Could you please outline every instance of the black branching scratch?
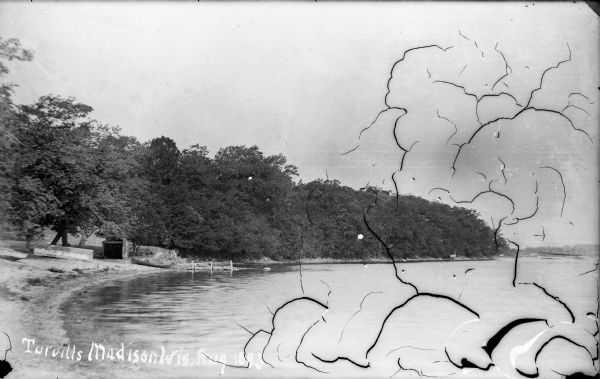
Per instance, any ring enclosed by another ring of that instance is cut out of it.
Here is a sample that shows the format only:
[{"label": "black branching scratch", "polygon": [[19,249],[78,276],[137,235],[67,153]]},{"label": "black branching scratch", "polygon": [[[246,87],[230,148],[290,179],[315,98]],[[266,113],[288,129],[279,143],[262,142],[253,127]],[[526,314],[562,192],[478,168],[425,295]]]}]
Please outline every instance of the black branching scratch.
[{"label": "black branching scratch", "polygon": [[9,348],[5,350],[4,360],[0,360],[0,378],[3,378],[7,376],[13,369],[11,365],[7,360],[7,355],[10,350],[12,353],[12,342],[9,335],[5,332],[3,330],[3,332],[6,336],[9,342]]},{"label": "black branching scratch", "polygon": [[383,246],[385,250],[393,265],[396,278],[402,283],[410,286],[414,289],[417,294],[418,290],[416,286],[409,282],[404,281],[399,275],[395,260],[388,246],[372,228],[367,221],[367,217],[368,209],[367,212],[363,214],[363,220],[366,226],[369,231]]},{"label": "black branching scratch", "polygon": [[446,142],[447,144],[453,136],[457,134],[458,130],[456,125],[454,122],[447,118],[439,114],[439,110],[436,110],[438,119],[439,118],[445,120],[452,124],[454,128],[454,132],[449,136]]},{"label": "black branching scratch", "polygon": [[571,126],[573,130],[577,131],[586,135],[592,144],[593,141],[589,134],[585,130],[577,128],[573,123],[572,120],[562,113],[558,111],[550,109],[538,108],[528,106],[518,111],[512,116],[508,117],[506,116],[502,116],[484,123],[480,125],[470,137],[467,143],[471,143],[475,137],[482,130],[488,126],[502,120],[514,120],[528,111],[543,112],[555,114],[564,119],[568,121]]},{"label": "black branching scratch", "polygon": [[499,162],[500,160],[501,166],[501,171],[504,181],[505,184],[507,184],[507,179],[505,173],[506,166],[505,164],[500,157],[499,155],[498,157]]},{"label": "black branching scratch", "polygon": [[466,283],[466,279],[467,275],[469,272],[474,270],[474,268],[469,268],[464,272],[465,278],[465,283],[464,283],[460,293],[457,299],[458,300],[460,300],[464,291],[464,290]]},{"label": "black branching scratch", "polygon": [[[481,127],[478,130],[482,128],[482,126],[489,124],[490,122],[482,124],[479,117],[478,108],[480,104],[481,100],[487,97],[491,97],[508,96],[514,101],[517,106],[521,107],[521,105],[515,97],[509,93],[505,92],[502,92],[494,94],[485,94],[481,96],[477,96],[476,94],[468,92],[465,87],[452,82],[441,80],[436,80],[431,83],[438,83],[450,85],[456,88],[461,89],[465,95],[475,98],[475,113],[477,121]],[[511,118],[500,117],[499,119],[492,121],[492,123],[498,121],[502,119],[513,119]],[[565,115],[559,112],[554,111],[562,116],[567,119],[568,119]],[[536,109],[533,107],[529,107],[529,109]],[[517,114],[523,111],[523,109],[517,113]],[[571,125],[576,129],[573,125],[571,121]],[[471,141],[469,139],[469,144]]]},{"label": "black branching scratch", "polygon": [[386,354],[386,357],[390,355],[392,353],[399,350],[407,348],[410,349],[424,351],[435,351],[435,349],[426,348],[422,348],[410,346],[401,346],[392,350]]},{"label": "black branching scratch", "polygon": [[515,205],[514,201],[510,197],[505,194],[504,194],[492,189],[492,183],[496,182],[496,180],[491,180],[488,184],[488,191],[486,192],[492,193],[504,198],[510,202],[512,207],[512,209],[510,215],[513,215],[515,211]]},{"label": "black branching scratch", "polygon": [[593,144],[593,140],[589,134],[589,133],[582,129],[575,127],[575,126],[572,120],[563,113],[562,112],[550,109],[539,108],[531,107],[527,107],[526,110],[533,110],[537,112],[545,112],[555,114],[559,116],[568,121],[572,128],[572,129],[581,133],[585,134],[592,144]]},{"label": "black branching scratch", "polygon": [[477,365],[471,362],[467,359],[463,357],[460,363],[460,364],[455,363],[450,357],[447,351],[446,347],[444,350],[449,362],[456,367],[460,369],[469,368],[474,368],[479,369],[485,371],[487,371],[492,367],[495,365],[493,363],[489,363],[488,366],[484,367],[477,366]]},{"label": "black branching scratch", "polygon": [[384,99],[384,102],[387,108],[390,109],[388,102],[388,97],[391,92],[390,88],[390,84],[393,78],[393,73],[397,65],[401,63],[406,57],[408,53],[421,49],[436,48],[445,52],[454,46],[448,46],[450,47],[443,48],[435,44],[431,44],[433,45],[428,45],[420,46],[408,49],[403,53],[401,58],[392,65],[386,87],[387,87],[387,92]]},{"label": "black branching scratch", "polygon": [[537,237],[541,237],[543,242],[545,239],[545,229],[543,225],[542,227],[542,234],[537,234],[533,236]]},{"label": "black branching scratch", "polygon": [[492,94],[485,94],[481,96],[478,98],[478,102],[487,97],[493,97],[508,96],[516,103],[514,104],[520,107],[522,106],[518,101],[512,94],[505,92],[498,92],[500,93]]},{"label": "black branching scratch", "polygon": [[401,362],[401,358],[398,358],[397,362],[399,369],[393,376],[395,376],[398,372],[402,371],[406,371],[410,372],[413,371],[419,376],[428,376],[423,374],[422,370],[420,371],[413,368],[407,368],[402,366]]},{"label": "black branching scratch", "polygon": [[559,63],[544,70],[540,79],[539,86],[535,89],[531,91],[526,107],[530,107],[529,106],[533,98],[534,94],[542,88],[545,75],[551,70],[556,69],[558,69],[561,64],[571,61],[571,55],[572,55],[570,47],[568,43],[567,42],[567,47],[569,52],[568,59],[559,62]]},{"label": "black branching scratch", "polygon": [[207,353],[202,352],[203,355],[212,362],[220,364],[226,367],[235,368],[242,368],[246,369],[249,368],[249,362],[246,363],[246,365],[236,365],[228,364],[226,363],[213,358],[206,354]]},{"label": "black branching scratch", "polygon": [[[381,115],[386,112],[390,110],[397,110],[404,111],[406,115],[407,111],[407,110],[403,108],[397,107],[389,107],[389,106],[385,109],[380,111],[372,122],[366,127],[361,130],[359,134],[359,140],[364,132],[371,128],[378,120]],[[405,115],[400,116],[401,117]]]},{"label": "black branching scratch", "polygon": [[534,211],[529,215],[521,218],[517,217],[516,220],[521,221],[533,218],[537,213],[539,209],[539,198],[540,197],[536,196],[536,203]]},{"label": "black branching scratch", "polygon": [[302,266],[301,261],[302,257],[302,253],[304,249],[304,229],[301,235],[301,248],[298,253],[298,257],[299,277],[300,286],[303,296],[304,294],[303,279]]},{"label": "black branching scratch", "polygon": [[[326,304],[328,307],[329,303],[330,296],[332,292],[331,288],[329,284],[322,280],[320,280],[324,285],[328,287],[328,290]],[[323,320],[325,321],[324,318]]]},{"label": "black branching scratch", "polygon": [[530,318],[522,318],[513,321],[509,323],[503,327],[493,336],[492,336],[482,348],[488,355],[491,358],[493,352],[500,342],[511,330],[517,326],[525,323],[538,322],[545,322],[548,327],[548,323],[546,319]]},{"label": "black branching scratch", "polygon": [[485,190],[478,193],[470,200],[457,200],[452,197],[452,195],[449,195],[452,201],[458,204],[463,204],[467,203],[471,204],[478,198],[483,195],[488,193],[492,193],[497,195],[507,200],[511,203],[512,210],[510,215],[514,214],[515,208],[515,204],[513,200],[508,196],[499,192],[496,191],[491,188],[491,184],[497,180],[493,180],[488,183],[488,190]]},{"label": "black branching scratch", "polygon": [[449,81],[441,80],[435,80],[431,83],[437,83],[449,85],[457,88],[462,90],[465,95],[473,97],[477,103],[479,101],[479,97],[476,94],[468,92],[467,91],[465,87]]},{"label": "black branching scratch", "polygon": [[573,104],[572,105],[569,101],[568,105],[563,108],[561,112],[563,112],[569,108],[573,108],[581,111],[585,113],[590,117],[592,116],[584,109]]},{"label": "black branching scratch", "polygon": [[[502,222],[508,217],[506,216],[501,219],[500,219],[497,227],[495,227],[494,232],[494,240],[496,248],[496,251],[499,247],[498,237],[502,224]],[[494,222],[492,217],[492,227],[494,227]]]},{"label": "black branching scratch", "polygon": [[518,272],[518,261],[520,249],[520,245],[515,242],[514,242],[507,238],[505,238],[509,243],[515,246],[516,246],[517,250],[515,255],[514,266],[514,270],[512,283],[513,287],[516,287],[516,280]]},{"label": "black branching scratch", "polygon": [[569,98],[576,95],[577,95],[582,97],[586,99],[589,103],[590,104],[595,104],[589,98],[581,93],[577,92],[573,92],[568,95]]},{"label": "black branching scratch", "polygon": [[357,146],[345,152],[340,154],[341,155],[346,155],[356,150],[361,145],[357,145]]},{"label": "black branching scratch", "polygon": [[275,315],[274,314],[269,307],[265,305],[266,309],[268,310],[271,315]]},{"label": "black branching scratch", "polygon": [[539,198],[540,197],[536,196],[536,202],[535,207],[532,213],[527,216],[523,217],[516,217],[514,222],[510,223],[505,223],[505,225],[514,225],[521,221],[533,218],[537,213],[539,209]]},{"label": "black branching scratch", "polygon": [[[423,370],[418,370],[411,368],[407,368],[402,366],[399,358],[397,362],[398,366],[399,366],[399,370],[394,373],[393,376],[397,374],[401,371],[414,371],[417,375],[421,377],[438,378],[438,376],[433,376],[427,375],[423,373]],[[445,377],[453,375],[455,373],[450,373],[448,374],[443,376]]]},{"label": "black branching scratch", "polygon": [[276,317],[278,312],[285,307],[290,304],[297,301],[301,301],[305,300],[310,301],[328,310],[328,306],[315,299],[305,296],[289,300],[278,307],[275,311],[273,315],[271,320],[272,326],[271,333],[267,332],[270,336],[262,351],[262,359],[264,363],[272,367],[274,367],[272,364],[264,359],[265,353],[266,348],[269,346],[273,333],[275,329],[274,321]]},{"label": "black branching scratch", "polygon": [[312,193],[312,189],[309,189],[309,190],[305,206],[305,210],[307,215],[307,217],[311,225],[313,225],[313,222],[310,216],[309,207],[309,203],[311,199]]},{"label": "black branching scratch", "polygon": [[549,169],[555,171],[558,175],[560,179],[563,190],[563,197],[560,215],[562,217],[566,200],[567,193],[566,192],[566,187],[561,172],[555,168],[550,166],[543,166],[539,168],[542,169]]},{"label": "black branching scratch", "polygon": [[237,323],[235,324],[247,332],[252,335],[253,334],[250,330],[243,326]]},{"label": "black branching scratch", "polygon": [[341,356],[331,360],[325,359],[318,356],[313,353],[311,353],[313,357],[322,362],[327,363],[334,363],[340,360],[342,360],[347,361],[356,366],[360,368],[364,368],[365,369],[370,367],[370,363],[365,364],[361,364],[354,361],[347,357],[345,357]]},{"label": "black branching scratch", "polygon": [[414,141],[408,150],[403,149],[399,144],[398,146],[404,151],[400,164],[400,170],[398,171],[402,171],[404,166],[404,162],[406,157],[410,151],[411,151],[415,144],[419,143],[421,141]]},{"label": "black branching scratch", "polygon": [[591,270],[578,274],[578,276],[580,276],[588,274],[594,272],[598,270],[599,263],[597,263],[599,262],[595,263],[595,267]]},{"label": "black branching scratch", "polygon": [[3,330],[3,334],[5,334],[9,342],[9,348],[7,349],[5,349],[4,361],[6,361],[8,352],[12,352],[12,342],[9,335],[5,332]]},{"label": "black branching scratch", "polygon": [[338,342],[341,342],[342,339],[346,328],[352,319],[359,313],[363,310],[363,305],[366,298],[372,294],[379,293],[383,293],[380,291],[372,291],[365,295],[361,301],[360,305],[360,309],[353,314],[347,321],[342,329]]},{"label": "black branching scratch", "polygon": [[462,75],[462,74],[468,65],[469,64],[465,64],[464,66],[459,73],[459,76]]},{"label": "black branching scratch", "polygon": [[429,293],[416,293],[401,304],[393,308],[383,320],[382,325],[376,338],[369,348],[366,350],[365,358],[368,358],[368,355],[375,346],[379,340],[382,334],[386,324],[389,318],[397,311],[416,298],[421,297],[430,297],[444,299],[448,300],[459,306],[474,315],[478,318],[480,317],[478,313],[469,307],[462,303],[448,296],[444,295]]},{"label": "black branching scratch", "polygon": [[[256,332],[252,333],[252,337],[247,340],[243,348],[243,355],[245,360],[248,361],[247,359],[246,350],[249,344],[252,340],[258,333],[263,332],[270,335],[273,334],[262,329],[260,329]],[[264,349],[263,351],[263,356],[264,354]]]},{"label": "black branching scratch", "polygon": [[458,158],[461,151],[462,147],[466,145],[466,143],[462,143],[464,144],[455,144],[453,145],[459,147],[452,163],[451,169],[452,171],[452,176],[453,178],[456,172],[456,165],[455,167]]},{"label": "black branching scratch", "polygon": [[515,368],[518,373],[523,376],[529,378],[536,378],[540,375],[539,374],[536,367],[536,373],[532,374],[529,374],[522,371],[518,368]]},{"label": "black branching scratch", "polygon": [[466,40],[471,41],[471,39],[470,39],[461,33],[461,32],[459,28],[458,32],[460,36]]},{"label": "black branching scratch", "polygon": [[299,344],[296,349],[295,356],[295,361],[300,364],[304,365],[305,367],[310,368],[321,373],[327,373],[305,363],[305,362],[298,360],[298,355],[299,349],[301,346],[305,337],[308,333],[320,320],[317,320],[308,328],[302,336]]},{"label": "black branching scratch", "polygon": [[375,194],[375,200],[374,204],[377,205],[378,199],[378,192],[375,188],[371,187],[367,187],[367,191],[369,191]]},{"label": "black branching scratch", "polygon": [[298,261],[299,271],[299,275],[300,285],[303,295],[305,292],[303,286],[303,277],[302,270],[301,257],[299,257]]},{"label": "black branching scratch", "polygon": [[542,290],[546,295],[554,300],[560,304],[566,309],[569,314],[571,318],[571,322],[575,324],[575,317],[573,313],[566,303],[565,303],[557,296],[555,296],[551,294],[542,286],[534,282],[521,282],[518,284],[528,285],[532,285]]},{"label": "black branching scratch", "polygon": [[487,181],[487,176],[483,173],[479,171],[475,171],[475,173],[476,173],[483,177],[483,179]]},{"label": "black branching scratch", "polygon": [[281,362],[283,362],[283,359],[282,361],[280,357],[280,353],[279,349],[281,345],[281,344],[282,343],[278,344],[276,348],[277,356],[278,360]]},{"label": "black branching scratch", "polygon": [[507,61],[504,55],[501,51],[497,49],[498,44],[497,42],[494,48],[501,56],[505,64],[505,73],[494,83],[492,87],[492,91],[493,91],[496,85],[505,78],[511,73],[512,73],[512,68],[509,66]]},{"label": "black branching scratch", "polygon": [[397,171],[392,173],[391,178],[394,185],[395,190],[396,194],[396,204],[395,211],[397,211],[399,206],[399,190],[398,185],[395,179],[395,174],[401,171]]},{"label": "black branching scratch", "polygon": [[433,188],[428,191],[428,195],[435,190],[438,190],[443,191],[447,193],[450,193],[450,191],[444,188],[439,187],[435,187]]}]

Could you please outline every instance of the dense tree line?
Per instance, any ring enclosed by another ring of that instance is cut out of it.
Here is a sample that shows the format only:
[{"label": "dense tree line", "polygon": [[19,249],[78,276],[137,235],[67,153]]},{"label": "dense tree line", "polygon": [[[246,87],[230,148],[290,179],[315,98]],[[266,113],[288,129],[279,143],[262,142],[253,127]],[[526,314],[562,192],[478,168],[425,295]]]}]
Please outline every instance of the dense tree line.
[{"label": "dense tree line", "polygon": [[[28,241],[33,241],[50,228],[56,233],[53,243],[68,244],[68,234],[88,236],[94,234],[110,238],[128,238],[138,245],[152,245],[178,249],[186,255],[239,260],[262,258],[287,259],[326,257],[348,259],[359,259],[385,257],[385,248],[366,227],[365,218],[373,230],[396,257],[446,257],[450,254],[472,257],[491,256],[497,252],[493,231],[470,210],[427,201],[413,196],[400,196],[372,187],[356,190],[335,181],[320,179],[307,183],[293,181],[299,172],[282,154],[265,156],[258,147],[230,146],[221,149],[211,158],[206,147],[194,145],[180,151],[173,140],[162,136],[144,144],[131,137],[121,135],[119,129],[103,125],[90,117],[92,107],[61,96],[45,96],[33,105],[16,105],[11,102],[11,85],[5,84],[0,89],[0,110],[2,141],[0,148],[0,174],[1,186],[0,211],[2,228]],[[9,43],[0,40],[0,58],[28,60],[31,56],[14,41]],[[501,250],[506,248],[506,242],[500,237]]]}]

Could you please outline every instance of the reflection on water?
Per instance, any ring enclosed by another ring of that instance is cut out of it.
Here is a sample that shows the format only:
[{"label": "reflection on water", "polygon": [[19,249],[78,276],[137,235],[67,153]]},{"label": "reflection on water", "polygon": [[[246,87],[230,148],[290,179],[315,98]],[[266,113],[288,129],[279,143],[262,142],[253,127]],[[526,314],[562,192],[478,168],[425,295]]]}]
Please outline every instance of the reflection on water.
[{"label": "reflection on water", "polygon": [[[94,341],[116,346],[121,343],[141,349],[176,348],[195,350],[200,349],[216,354],[239,354],[250,335],[241,326],[251,331],[272,329],[271,313],[284,302],[302,294],[297,266],[273,266],[269,273],[260,269],[210,274],[206,273],[170,272],[151,274],[133,279],[113,282],[103,287],[87,289],[64,308],[71,343],[84,345]],[[329,264],[302,266],[304,293],[328,305],[331,311],[324,320],[320,340],[307,338],[307,342],[336,354],[336,350],[343,350],[349,355],[364,356],[364,347],[372,342],[385,315],[407,297],[407,289],[395,279],[392,266],[385,264]],[[457,299],[476,310],[481,316],[476,334],[494,333],[494,328],[519,317],[537,317],[560,322],[565,316],[565,308],[535,288],[512,287],[513,259],[501,259],[494,261],[468,262],[434,262],[403,264],[399,270],[405,280],[413,282],[421,291],[442,294]],[[595,330],[595,321],[585,315],[596,309],[595,274],[579,275],[593,267],[594,263],[591,259],[544,260],[527,258],[519,262],[520,281],[537,282],[568,304],[583,329]],[[455,329],[461,319],[452,317],[453,305],[434,300],[416,303],[403,314],[398,314],[406,328],[387,329],[381,344],[389,343],[390,350],[403,345],[401,341],[416,341],[422,348],[432,347],[440,337],[448,338],[442,324]],[[497,361],[510,365],[509,352],[512,346],[504,346],[507,351],[497,351]],[[308,316],[299,310],[292,316],[299,320]],[[531,334],[531,330],[523,329],[523,336]],[[254,371],[246,375],[256,375],[259,371]]]}]

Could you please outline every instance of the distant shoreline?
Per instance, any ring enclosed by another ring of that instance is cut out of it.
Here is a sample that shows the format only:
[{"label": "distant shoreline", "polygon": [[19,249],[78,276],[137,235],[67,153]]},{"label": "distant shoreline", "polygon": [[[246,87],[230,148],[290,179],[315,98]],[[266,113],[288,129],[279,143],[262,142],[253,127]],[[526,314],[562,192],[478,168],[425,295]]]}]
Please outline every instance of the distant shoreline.
[{"label": "distant shoreline", "polygon": [[[313,258],[309,259],[277,261],[273,260],[256,260],[244,262],[234,262],[234,265],[264,266],[269,265],[297,265],[299,262],[304,265],[331,264],[391,264],[393,260],[387,259],[342,259],[320,258]],[[494,260],[498,257],[484,258],[463,258],[449,259],[423,258],[400,260],[396,260],[396,264],[431,262],[450,262],[473,261],[489,261]]]}]

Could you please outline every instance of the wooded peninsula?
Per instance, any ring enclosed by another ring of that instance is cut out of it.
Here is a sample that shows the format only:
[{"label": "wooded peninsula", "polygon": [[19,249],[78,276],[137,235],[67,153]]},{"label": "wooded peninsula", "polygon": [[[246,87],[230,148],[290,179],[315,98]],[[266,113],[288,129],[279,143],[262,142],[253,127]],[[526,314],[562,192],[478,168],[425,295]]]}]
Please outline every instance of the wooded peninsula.
[{"label": "wooded peninsula", "polygon": [[[105,125],[90,117],[93,108],[74,99],[51,95],[42,97],[33,105],[17,105],[12,102],[12,84],[0,84],[0,229],[3,238],[21,238],[29,245],[49,230],[56,232],[53,243],[69,244],[68,234],[85,238],[94,235],[110,239],[128,239],[136,245],[160,246],[179,250],[180,254],[188,257],[247,261],[260,259],[285,260],[324,258],[347,260],[388,258],[388,251],[396,258],[447,258],[453,256],[472,258],[490,257],[508,250],[506,241],[480,219],[475,211],[410,196],[398,195],[370,185],[358,190],[343,185],[337,180],[317,179],[307,183],[297,180],[298,168],[290,164],[282,154],[266,156],[255,146],[230,146],[222,148],[211,158],[206,147],[196,144],[181,150],[172,139],[162,136],[143,143],[134,137],[122,135],[119,128]],[[18,39],[3,40],[2,51],[9,60],[31,60],[31,53],[21,48]],[[0,75],[9,72],[5,66],[0,66]]]},{"label": "wooded peninsula", "polygon": [[356,190],[343,185],[336,180],[293,181],[299,172],[282,154],[266,156],[255,146],[230,146],[221,149],[211,158],[206,147],[196,145],[180,150],[172,139],[161,136],[143,144],[133,137],[121,135],[118,128],[105,126],[89,117],[92,108],[71,98],[45,96],[35,104],[12,107],[10,117],[3,121],[11,138],[4,140],[1,175],[2,210],[4,230],[32,242],[49,228],[57,233],[54,242],[68,243],[68,234],[88,236],[94,234],[111,239],[128,239],[136,244],[177,248],[184,255],[204,258],[250,260],[266,257],[275,260],[291,260],[300,258],[369,259],[386,257],[385,247],[378,239],[382,240],[396,258],[447,258],[451,254],[467,257],[489,257],[506,249],[506,243],[499,237],[497,249],[493,230],[482,221],[474,211],[412,196],[399,196],[372,186]]}]

